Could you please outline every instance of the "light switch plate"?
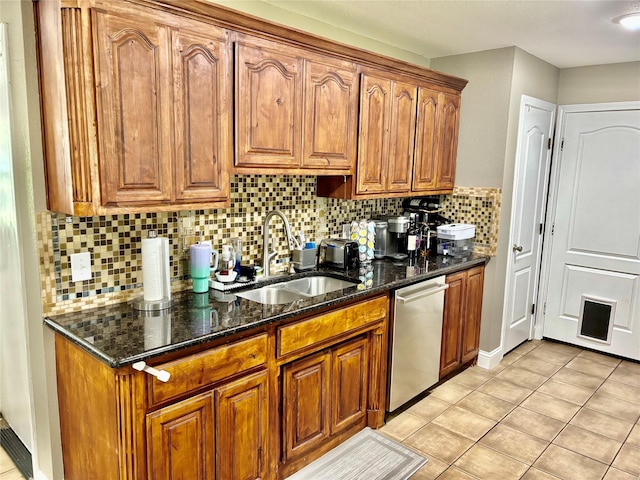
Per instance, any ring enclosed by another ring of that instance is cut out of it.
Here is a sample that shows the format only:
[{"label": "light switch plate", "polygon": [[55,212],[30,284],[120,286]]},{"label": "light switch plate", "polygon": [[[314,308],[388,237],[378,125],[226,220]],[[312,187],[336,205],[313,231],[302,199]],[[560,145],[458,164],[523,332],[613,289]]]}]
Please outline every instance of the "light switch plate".
[{"label": "light switch plate", "polygon": [[92,276],[91,267],[91,253],[87,251],[70,255],[71,269],[71,281],[74,282],[82,281],[86,280],[90,280]]}]

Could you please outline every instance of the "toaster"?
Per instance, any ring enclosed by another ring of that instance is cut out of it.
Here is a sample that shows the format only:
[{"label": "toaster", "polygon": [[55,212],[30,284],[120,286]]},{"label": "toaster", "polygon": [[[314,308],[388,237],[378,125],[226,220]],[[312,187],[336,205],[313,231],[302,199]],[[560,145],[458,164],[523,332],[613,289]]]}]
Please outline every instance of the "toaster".
[{"label": "toaster", "polygon": [[343,270],[347,270],[357,268],[358,264],[358,244],[354,241],[343,239],[334,239],[330,238],[321,241],[319,253],[319,266],[328,267]]}]

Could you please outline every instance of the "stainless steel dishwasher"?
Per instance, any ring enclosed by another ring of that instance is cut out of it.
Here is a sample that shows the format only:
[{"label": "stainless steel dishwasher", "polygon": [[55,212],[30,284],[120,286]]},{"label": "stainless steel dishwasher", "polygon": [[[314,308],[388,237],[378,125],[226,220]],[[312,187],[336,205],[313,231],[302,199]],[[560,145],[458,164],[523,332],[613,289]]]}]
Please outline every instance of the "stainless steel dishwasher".
[{"label": "stainless steel dishwasher", "polygon": [[392,349],[389,411],[393,411],[438,382],[440,359],[444,301],[444,291],[449,287],[445,282],[445,276],[440,276],[395,291],[394,324],[392,340],[393,344]]}]

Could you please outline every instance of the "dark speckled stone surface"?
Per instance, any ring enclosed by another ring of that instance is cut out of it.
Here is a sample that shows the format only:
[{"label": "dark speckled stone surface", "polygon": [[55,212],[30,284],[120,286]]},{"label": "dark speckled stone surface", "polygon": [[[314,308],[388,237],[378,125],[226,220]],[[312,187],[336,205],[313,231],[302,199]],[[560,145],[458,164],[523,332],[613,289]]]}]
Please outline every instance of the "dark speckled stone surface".
[{"label": "dark speckled stone surface", "polygon": [[273,278],[250,287],[257,288],[266,284],[318,274],[332,276],[358,282],[356,286],[314,297],[307,298],[283,305],[265,305],[241,298],[232,293],[225,293],[213,290],[200,295],[189,291],[174,295],[172,308],[159,312],[142,312],[134,310],[129,302],[46,318],[44,322],[57,332],[73,341],[110,366],[119,367],[167,353],[300,315],[312,313],[317,310],[376,293],[403,287],[433,277],[468,268],[488,261],[487,257],[469,257],[464,259],[436,256],[422,261],[416,266],[410,266],[408,261],[374,260],[370,267],[370,284],[366,289],[359,279],[358,271],[346,272],[323,270]]}]

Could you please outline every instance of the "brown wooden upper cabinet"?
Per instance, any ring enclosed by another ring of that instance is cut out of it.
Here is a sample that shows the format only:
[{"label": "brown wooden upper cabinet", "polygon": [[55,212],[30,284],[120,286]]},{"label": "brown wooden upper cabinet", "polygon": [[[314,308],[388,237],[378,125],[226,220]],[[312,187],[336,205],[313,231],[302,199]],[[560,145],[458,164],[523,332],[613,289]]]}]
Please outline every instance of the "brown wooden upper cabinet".
[{"label": "brown wooden upper cabinet", "polygon": [[236,173],[273,173],[274,169],[288,173],[321,174],[336,172],[351,173],[354,166],[357,122],[357,77],[354,64],[318,55],[278,43],[238,34],[235,51],[236,87]]},{"label": "brown wooden upper cabinet", "polygon": [[339,198],[370,198],[407,196],[413,194],[427,194],[450,193],[454,185],[459,121],[460,93],[450,89],[441,90],[420,85],[416,82],[385,72],[371,73],[365,70],[361,79],[360,106],[359,147],[356,173],[353,178],[334,176],[318,178],[318,195]]},{"label": "brown wooden upper cabinet", "polygon": [[[223,206],[229,203],[229,171],[231,167],[231,56],[227,30],[157,10],[115,2],[106,10],[98,8],[55,8],[55,1],[37,5],[40,34],[40,66],[45,139],[49,209],[77,215],[93,215],[134,211],[175,210],[176,206]],[[62,36],[62,51],[56,48],[58,35]],[[66,101],[66,108],[60,108],[60,100]]]},{"label": "brown wooden upper cabinet", "polygon": [[453,189],[454,184],[458,135],[460,96],[444,93],[430,88],[420,87],[418,94],[418,106],[412,192],[442,192]]}]

